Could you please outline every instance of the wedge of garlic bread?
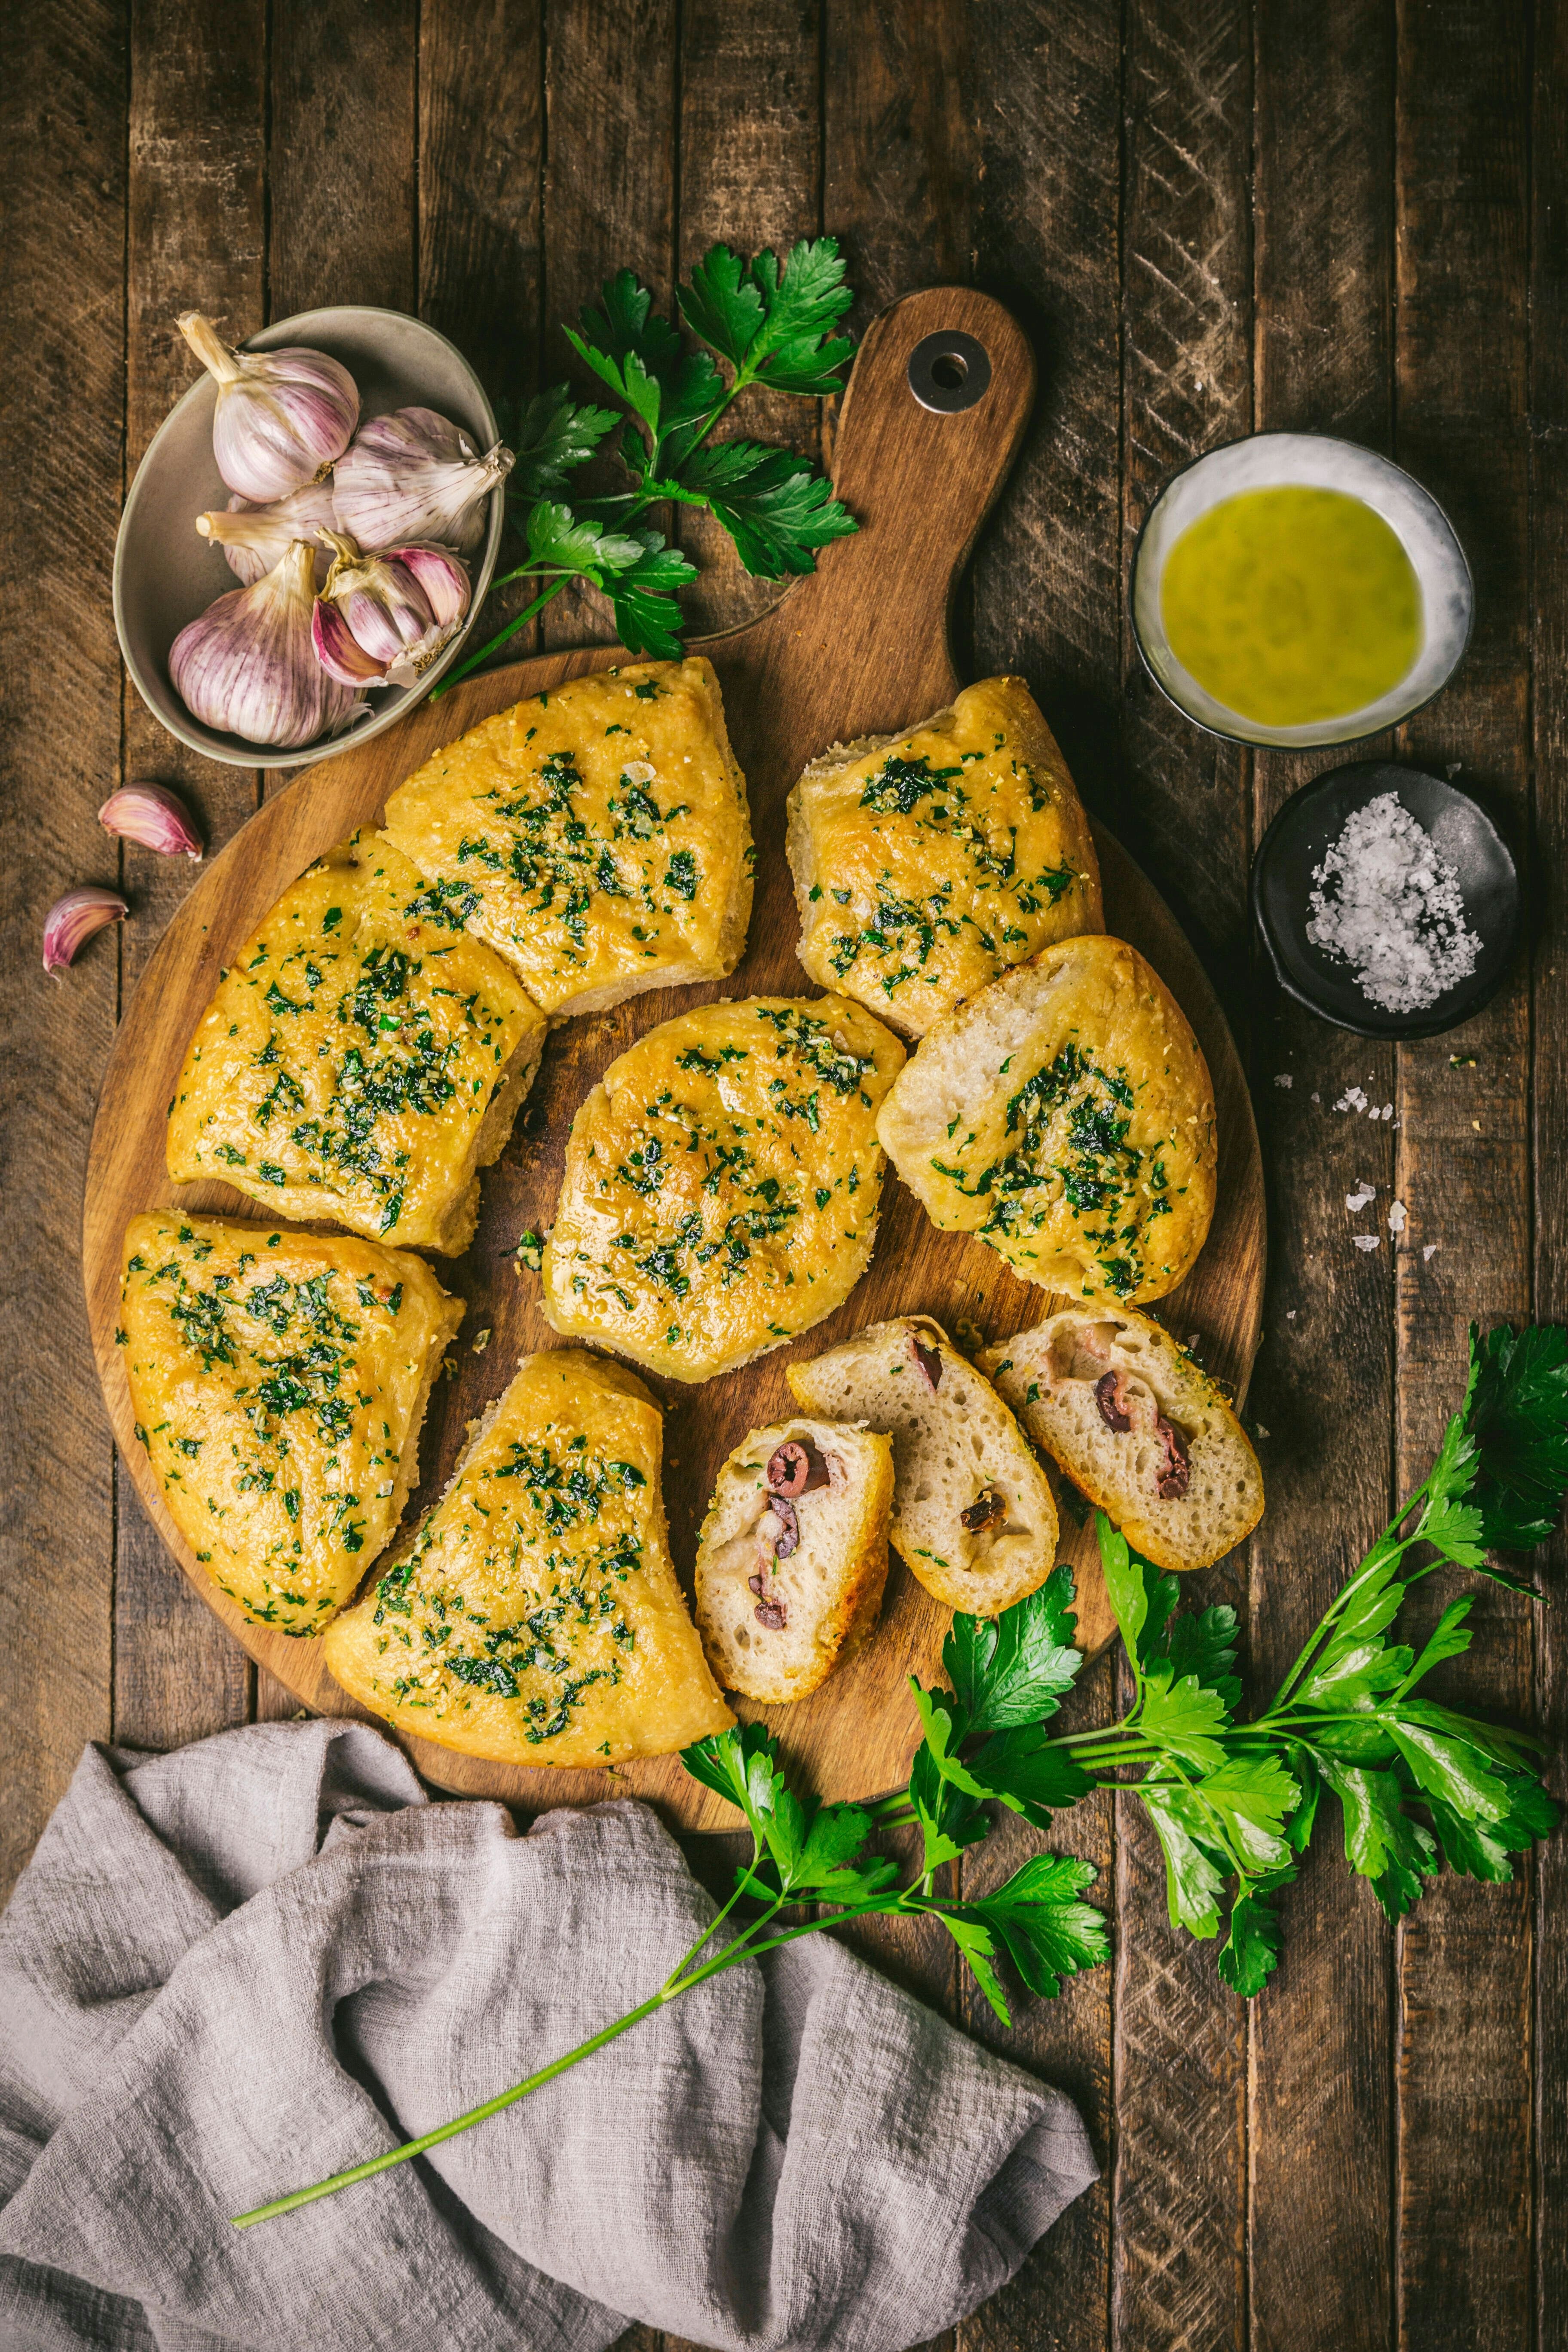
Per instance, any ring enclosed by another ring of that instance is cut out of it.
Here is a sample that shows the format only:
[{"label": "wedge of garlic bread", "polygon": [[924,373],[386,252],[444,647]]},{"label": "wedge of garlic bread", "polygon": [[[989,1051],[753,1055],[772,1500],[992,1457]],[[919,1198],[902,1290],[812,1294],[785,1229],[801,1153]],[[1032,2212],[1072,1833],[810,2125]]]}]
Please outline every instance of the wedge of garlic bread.
[{"label": "wedge of garlic bread", "polygon": [[788,1702],[806,1696],[868,1638],[878,1621],[887,1573],[889,1517],[894,1483],[891,1444],[886,1435],[838,1423],[798,1417],[751,1433],[723,1464],[701,1531],[696,1570],[696,1614],[708,1660],[721,1686],[763,1701]]},{"label": "wedge of garlic bread", "polygon": [[1089,934],[1055,945],[996,980],[935,1025],[902,1072],[879,1115],[879,1135],[900,1173],[938,1226],[976,1234],[1027,1278],[1049,1289],[1129,1304],[1163,1296],[1182,1280],[1205,1240],[1215,1207],[1217,1161],[1214,1091],[1203,1053],[1180,1007],[1144,958],[1122,940]]},{"label": "wedge of garlic bread", "polygon": [[514,974],[487,945],[467,934],[449,904],[385,838],[363,832],[326,855],[278,901],[226,968],[189,1047],[170,1112],[167,1140],[168,1172],[177,1183],[219,1179],[263,1203],[268,1214],[331,1221],[374,1238],[457,1255],[472,1239],[479,1202],[478,1170],[498,1159],[539,1066],[547,1024]]},{"label": "wedge of garlic bread", "polygon": [[1100,884],[1089,826],[1059,749],[1023,679],[1002,676],[968,687],[945,709],[905,733],[837,746],[808,766],[789,797],[786,845],[801,918],[800,961],[821,986],[858,998],[905,1034],[921,1036],[943,1013],[1045,945],[1072,934],[1102,929]]},{"label": "wedge of garlic bread", "polygon": [[732,1721],[706,1664],[670,1561],[661,1488],[662,1413],[642,1382],[626,1368],[573,1348],[524,1357],[508,1388],[478,1424],[442,1497],[367,1595],[338,1620],[325,1647],[328,1666],[344,1690],[395,1727],[467,1754],[520,1765],[588,1766],[675,1751]]},{"label": "wedge of garlic bread", "polygon": [[1124,1307],[1066,1309],[985,1351],[978,1360],[1027,1431],[1089,1499],[1103,1509],[1141,1555],[1160,1568],[1179,1572],[1207,1567],[1243,1540],[1263,1515],[1265,1491],[1259,1465],[1239,1421],[1220,1389],[1156,1321]]},{"label": "wedge of garlic bread", "polygon": [[392,1538],[417,1475],[418,1440],[431,1387],[465,1309],[444,1293],[422,1258],[357,1239],[162,1211],[132,1218],[125,1238],[120,1328],[137,1437],[146,1449],[172,1517],[206,1571],[254,1622],[295,1635],[318,1635]]},{"label": "wedge of garlic bread", "polygon": [[1048,1482],[1006,1404],[933,1320],[915,1316],[874,1326],[813,1361],[787,1366],[786,1378],[797,1402],[809,1414],[863,1423],[891,1437],[895,1470],[890,1538],[912,1573],[942,1604],[973,1615],[994,1615],[1042,1585],[1055,1565],[1058,1522]]},{"label": "wedge of garlic bread", "polygon": [[751,910],[752,854],[745,782],[729,742],[717,675],[702,656],[621,666],[578,677],[491,717],[435,754],[389,798],[384,820],[389,835],[441,892],[451,911],[513,966],[534,1000],[554,1018],[602,1009],[640,991],[725,977],[742,953]]},{"label": "wedge of garlic bread", "polygon": [[611,1065],[574,1116],[552,1233],[542,1256],[545,1315],[559,1333],[595,1340],[683,1382],[704,1381],[785,1342],[837,1309],[863,1273],[873,1250],[885,1162],[875,1135],[875,1114],[905,1056],[892,1033],[847,1000],[763,999],[708,1003],[653,1028]]}]

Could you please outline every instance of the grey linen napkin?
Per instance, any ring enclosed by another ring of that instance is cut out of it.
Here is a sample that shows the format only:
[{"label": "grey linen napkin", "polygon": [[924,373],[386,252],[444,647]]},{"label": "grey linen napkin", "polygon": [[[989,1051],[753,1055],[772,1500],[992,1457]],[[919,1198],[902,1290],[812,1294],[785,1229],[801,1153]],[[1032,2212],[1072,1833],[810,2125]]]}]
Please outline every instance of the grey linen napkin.
[{"label": "grey linen napkin", "polygon": [[162,1758],[89,1747],[0,1924],[0,2346],[198,2352],[300,2342],[321,2352],[441,2345],[600,2352],[635,2318],[728,2352],[897,2352],[949,2326],[993,2292],[1097,2171],[1081,2122],[1068,2100],[952,2030],[825,1936],[714,1979],[531,2097],[414,2163],[244,2232],[228,2217],[395,2145],[484,2100],[616,2020],[661,1982],[714,1912],[653,1812],[631,1801],[544,1815],[521,1837],[500,1805],[427,1802],[401,1752],[368,1727],[324,1722],[239,1728]]}]

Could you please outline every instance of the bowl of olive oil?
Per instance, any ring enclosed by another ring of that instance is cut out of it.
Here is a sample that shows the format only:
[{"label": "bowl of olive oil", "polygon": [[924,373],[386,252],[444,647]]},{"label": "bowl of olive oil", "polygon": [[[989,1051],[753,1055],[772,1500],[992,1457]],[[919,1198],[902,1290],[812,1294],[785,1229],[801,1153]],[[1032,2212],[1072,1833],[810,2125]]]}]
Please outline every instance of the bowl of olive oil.
[{"label": "bowl of olive oil", "polygon": [[1324,435],[1260,433],[1206,453],[1165,484],[1146,519],[1132,562],[1131,606],[1135,638],[1151,676],[1183,713],[1214,734],[1256,745],[1297,749],[1353,741],[1401,722],[1441,690],[1463,656],[1473,620],[1474,588],[1464,551],[1442,508],[1414,478],[1373,451]]}]

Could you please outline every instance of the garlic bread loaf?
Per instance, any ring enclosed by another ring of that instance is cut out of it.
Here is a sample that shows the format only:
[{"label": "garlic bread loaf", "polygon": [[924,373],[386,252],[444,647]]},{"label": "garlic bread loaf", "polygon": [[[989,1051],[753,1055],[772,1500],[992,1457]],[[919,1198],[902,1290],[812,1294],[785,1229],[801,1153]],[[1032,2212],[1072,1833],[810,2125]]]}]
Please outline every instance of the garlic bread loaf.
[{"label": "garlic bread loaf", "polygon": [[478,1170],[498,1159],[538,1068],[547,1026],[514,972],[486,945],[467,934],[447,902],[385,838],[362,832],[325,855],[278,901],[230,961],[192,1040],[176,1088],[167,1131],[167,1169],[176,1182],[220,1180],[262,1202],[266,1213],[336,1222],[371,1237],[457,1255],[472,1239],[479,1202]]},{"label": "garlic bread loaf", "polygon": [[745,782],[729,742],[718,679],[710,663],[697,655],[682,660],[621,665],[574,679],[492,716],[435,754],[388,799],[386,832],[441,894],[452,915],[509,961],[538,1004],[553,1018],[605,1008],[640,991],[720,978],[732,971],[744,948],[752,895],[752,854]]},{"label": "garlic bread loaf", "polygon": [[810,1414],[863,1423],[891,1437],[895,1473],[890,1538],[914,1576],[943,1604],[972,1615],[994,1615],[1043,1584],[1055,1564],[1058,1521],[1049,1485],[1008,1407],[932,1319],[914,1316],[878,1325],[808,1363],[789,1365],[785,1375],[796,1401]]},{"label": "garlic bread loaf", "polygon": [[1087,935],[1057,944],[995,981],[934,1026],[892,1087],[877,1129],[898,1171],[938,1226],[977,1234],[1026,1277],[1048,1289],[1129,1303],[1162,1297],[1182,1280],[1205,1240],[1215,1208],[1217,1157],[1213,1087],[1201,1048],[1174,999],[1138,950],[1111,937]]},{"label": "garlic bread loaf", "polygon": [[706,1664],[670,1561],[661,1490],[662,1414],[642,1382],[626,1368],[574,1349],[525,1356],[509,1387],[478,1424],[442,1497],[367,1595],[338,1620],[325,1648],[328,1666],[345,1691],[396,1727],[461,1752],[520,1765],[587,1766],[674,1751],[732,1721]]},{"label": "garlic bread loaf", "polygon": [[124,1244],[120,1333],[135,1425],[174,1521],[206,1571],[252,1622],[294,1635],[319,1634],[392,1538],[417,1473],[418,1439],[433,1382],[465,1309],[442,1291],[423,1258],[363,1240],[164,1211],[132,1217]]},{"label": "garlic bread loaf", "polygon": [[1138,1552],[1161,1569],[1184,1572],[1209,1565],[1242,1541],[1262,1516],[1265,1496],[1259,1465],[1237,1417],[1217,1386],[1157,1322],[1126,1307],[1100,1306],[1065,1310],[984,1352],[978,1360],[1030,1433],[1089,1499],[1104,1510]]},{"label": "garlic bread loaf", "polygon": [[709,1663],[721,1686],[763,1701],[788,1702],[806,1696],[869,1636],[879,1616],[888,1568],[889,1527],[894,1480],[890,1441],[885,1435],[839,1423],[798,1418],[752,1433],[723,1464],[701,1531],[696,1570],[696,1615]]},{"label": "garlic bread loaf", "polygon": [[809,765],[789,797],[786,845],[801,918],[801,962],[821,986],[856,997],[905,1034],[922,1035],[951,1007],[1048,942],[1103,927],[1099,871],[1089,824],[1059,750],[1023,679],[1003,676],[964,688],[951,706],[907,732],[835,747]]},{"label": "garlic bread loaf", "polygon": [[660,1373],[695,1383],[747,1361],[822,1320],[846,1298],[872,1255],[885,1161],[875,1134],[875,1114],[905,1055],[897,1038],[859,1007],[837,997],[807,1002],[775,998],[710,1003],[658,1025],[613,1062],[578,1110],[571,1130],[554,1224],[542,1259],[545,1314],[559,1333],[595,1339]]}]

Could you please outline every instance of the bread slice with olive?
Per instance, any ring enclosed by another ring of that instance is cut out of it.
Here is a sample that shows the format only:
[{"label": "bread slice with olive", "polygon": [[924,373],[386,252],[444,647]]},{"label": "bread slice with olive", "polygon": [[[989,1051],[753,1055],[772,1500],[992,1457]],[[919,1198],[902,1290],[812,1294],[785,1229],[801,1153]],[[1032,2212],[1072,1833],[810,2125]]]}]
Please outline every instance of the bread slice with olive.
[{"label": "bread slice with olive", "polygon": [[1264,1491],[1260,1466],[1236,1413],[1217,1386],[1157,1322],[1127,1307],[1068,1308],[985,1351],[978,1360],[1030,1433],[1088,1497],[1106,1512],[1142,1556],[1163,1570],[1185,1572],[1210,1565],[1244,1539],[1263,1515]]},{"label": "bread slice with olive", "polygon": [[796,1401],[808,1413],[864,1424],[891,1438],[894,1475],[890,1539],[914,1575],[939,1601],[964,1613],[993,1616],[1044,1584],[1055,1563],[1058,1522],[1048,1482],[1008,1406],[932,1319],[912,1316],[871,1327],[814,1361],[788,1366],[786,1377]]},{"label": "bread slice with olive", "polygon": [[840,1423],[802,1417],[753,1432],[732,1452],[721,1471],[700,1535],[696,1570],[696,1616],[709,1664],[721,1686],[762,1701],[788,1702],[805,1696],[868,1637],[879,1618],[888,1567],[889,1529],[894,1486],[892,1447],[888,1436]]}]

